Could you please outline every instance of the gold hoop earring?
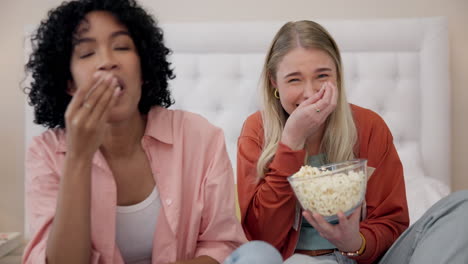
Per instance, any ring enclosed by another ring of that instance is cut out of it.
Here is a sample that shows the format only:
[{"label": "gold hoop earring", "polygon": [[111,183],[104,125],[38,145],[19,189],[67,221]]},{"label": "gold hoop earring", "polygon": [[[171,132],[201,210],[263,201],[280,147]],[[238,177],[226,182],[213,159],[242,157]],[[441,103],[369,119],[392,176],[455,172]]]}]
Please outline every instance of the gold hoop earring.
[{"label": "gold hoop earring", "polygon": [[275,89],[274,93],[274,97],[278,99],[280,99],[280,98],[279,94],[278,89]]}]

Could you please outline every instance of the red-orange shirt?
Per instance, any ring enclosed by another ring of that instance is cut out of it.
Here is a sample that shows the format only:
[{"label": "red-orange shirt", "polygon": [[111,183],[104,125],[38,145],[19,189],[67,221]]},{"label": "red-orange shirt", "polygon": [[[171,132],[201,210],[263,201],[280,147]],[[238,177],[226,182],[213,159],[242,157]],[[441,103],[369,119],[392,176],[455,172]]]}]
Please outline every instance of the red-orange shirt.
[{"label": "red-orange shirt", "polygon": [[[295,151],[280,142],[277,150],[264,178],[257,183],[256,178],[256,165],[262,149],[264,134],[261,113],[257,112],[247,118],[238,141],[237,170],[237,184],[241,214],[241,222],[246,235],[249,240],[265,240],[277,248],[286,259],[293,254],[299,237],[299,232],[293,227],[296,216],[296,208],[297,200],[287,178],[299,170],[304,163],[306,150]],[[409,226],[409,219],[402,165],[394,145],[392,134],[381,117],[370,110],[351,105],[358,134],[357,152],[355,156],[368,160],[368,166],[376,168],[368,182],[366,195],[367,211],[367,216],[360,224],[360,231],[364,236],[367,242],[365,251],[361,256],[353,258],[360,263],[373,263],[388,249],[397,238]]]}]

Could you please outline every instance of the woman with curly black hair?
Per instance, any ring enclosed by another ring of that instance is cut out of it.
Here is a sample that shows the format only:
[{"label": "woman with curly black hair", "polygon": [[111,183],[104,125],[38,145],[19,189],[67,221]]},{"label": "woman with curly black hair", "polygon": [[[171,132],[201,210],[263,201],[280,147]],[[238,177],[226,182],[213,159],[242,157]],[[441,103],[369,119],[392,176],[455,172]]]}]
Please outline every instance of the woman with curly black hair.
[{"label": "woman with curly black hair", "polygon": [[232,168],[225,149],[223,133],[200,116],[186,112],[166,110],[172,103],[167,81],[175,77],[166,58],[170,51],[164,46],[162,31],[151,16],[133,0],[78,0],[64,3],[50,12],[33,37],[33,52],[26,67],[32,73],[33,81],[28,91],[29,100],[35,111],[35,122],[50,129],[34,139],[28,150],[26,161],[27,186],[26,191],[27,216],[33,236],[24,253],[23,263],[174,263],[220,263],[237,247],[246,240],[241,227],[234,214],[234,192]]}]

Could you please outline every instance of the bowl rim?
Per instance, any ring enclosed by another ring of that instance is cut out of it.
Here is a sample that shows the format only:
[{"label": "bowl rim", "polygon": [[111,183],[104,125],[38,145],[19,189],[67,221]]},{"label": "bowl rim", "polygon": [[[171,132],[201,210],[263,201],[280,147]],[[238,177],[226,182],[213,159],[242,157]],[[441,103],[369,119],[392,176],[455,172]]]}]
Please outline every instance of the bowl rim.
[{"label": "bowl rim", "polygon": [[[321,166],[317,167],[314,167],[324,172],[325,173],[319,176],[313,176],[313,178],[317,178],[329,176],[330,174],[334,174],[347,170],[354,169],[360,167],[364,163],[366,171],[367,169],[367,159],[357,158],[359,159],[354,159],[346,161],[325,164]],[[311,179],[311,177],[297,176],[296,177],[297,172],[292,175],[288,177],[288,181],[307,180]],[[343,166],[343,167],[336,170],[328,170],[327,168],[334,166],[340,165],[344,165],[349,162],[349,166]],[[310,166],[313,167],[315,166]]]}]

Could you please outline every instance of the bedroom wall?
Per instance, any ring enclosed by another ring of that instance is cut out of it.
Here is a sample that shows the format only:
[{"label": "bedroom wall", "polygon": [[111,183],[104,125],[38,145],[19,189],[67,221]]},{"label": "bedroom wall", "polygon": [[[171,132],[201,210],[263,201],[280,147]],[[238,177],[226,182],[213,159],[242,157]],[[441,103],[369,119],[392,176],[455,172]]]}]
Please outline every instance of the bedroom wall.
[{"label": "bedroom wall", "polygon": [[[468,137],[462,135],[468,135],[468,102],[468,90],[466,85],[468,81],[468,32],[465,27],[468,23],[468,0],[396,0],[392,1],[360,0],[349,1],[341,0],[320,1],[316,0],[293,0],[287,1],[273,0],[238,0],[234,1],[212,0],[185,1],[177,0],[139,0],[143,5],[150,8],[161,22],[189,22],[214,21],[297,20],[303,18],[344,19],[407,17],[444,16],[448,17],[449,24],[451,77],[452,85],[452,150],[453,164],[452,186],[453,190],[468,189],[468,178],[466,174],[468,167]],[[0,0],[0,81],[1,85],[0,108],[0,118],[1,122],[0,141],[0,231],[23,231],[24,222],[23,206],[24,200],[23,163],[24,157],[23,130],[24,126],[23,107],[25,98],[21,92],[19,84],[23,77],[24,56],[23,51],[23,39],[24,29],[27,25],[36,24],[45,16],[47,10],[59,4],[61,0]]]}]

